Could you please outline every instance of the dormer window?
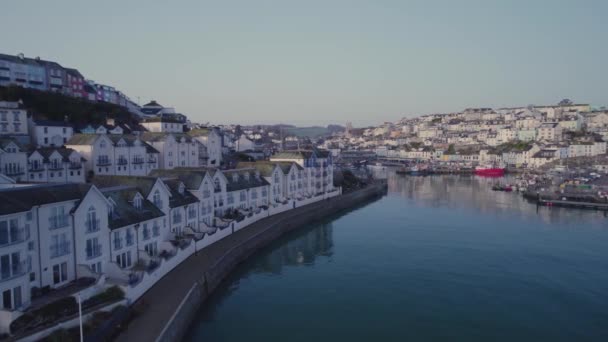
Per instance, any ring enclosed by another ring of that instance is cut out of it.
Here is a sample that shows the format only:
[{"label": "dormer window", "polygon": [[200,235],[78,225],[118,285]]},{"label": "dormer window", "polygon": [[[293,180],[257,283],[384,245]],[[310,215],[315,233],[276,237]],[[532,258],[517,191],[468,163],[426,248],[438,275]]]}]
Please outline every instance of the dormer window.
[{"label": "dormer window", "polygon": [[244,176],[245,176],[245,180],[248,181],[250,180],[250,175],[247,171]]},{"label": "dormer window", "polygon": [[137,194],[134,199],[133,204],[136,209],[141,210],[142,208],[143,201],[141,196],[138,194]]},{"label": "dormer window", "polygon": [[185,187],[183,183],[180,183],[178,189],[179,193],[183,195],[184,193]]},{"label": "dormer window", "polygon": [[214,187],[216,191],[220,191],[221,187],[220,188],[220,183],[219,179],[216,178],[214,181]]},{"label": "dormer window", "polygon": [[105,141],[101,141],[100,144],[100,148],[105,148],[106,146],[106,142]]},{"label": "dormer window", "polygon": [[237,173],[233,173],[232,178],[233,182],[237,182],[238,180],[238,175]]}]

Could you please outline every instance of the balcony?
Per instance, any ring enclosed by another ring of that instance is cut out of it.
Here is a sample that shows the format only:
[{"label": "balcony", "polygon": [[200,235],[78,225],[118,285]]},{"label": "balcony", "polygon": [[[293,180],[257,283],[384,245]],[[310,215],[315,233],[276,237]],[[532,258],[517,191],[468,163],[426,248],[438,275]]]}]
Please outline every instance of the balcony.
[{"label": "balcony", "polygon": [[74,170],[83,168],[82,167],[82,163],[70,163],[69,168],[69,169]]},{"label": "balcony", "polygon": [[40,172],[45,170],[44,166],[41,164],[30,164],[29,167],[28,171],[31,172]]},{"label": "balcony", "polygon": [[111,161],[108,159],[98,159],[96,164],[98,165],[96,166],[107,166],[112,165]]},{"label": "balcony", "polygon": [[157,163],[157,159],[149,159],[148,158],[147,163],[154,164],[152,163]]},{"label": "balcony", "polygon": [[48,170],[63,170],[64,168],[62,164],[60,163],[52,163],[48,165]]},{"label": "balcony", "polygon": [[139,158],[135,158],[137,159],[133,159],[132,164],[143,164],[144,162],[144,160]]},{"label": "balcony", "polygon": [[23,262],[15,263],[11,264],[11,267],[7,269],[3,269],[0,275],[0,282],[7,281],[24,275],[30,272],[31,268],[31,265],[25,261],[21,261]]},{"label": "balcony", "polygon": [[18,167],[16,168],[5,168],[4,174],[8,176],[15,176],[22,175],[25,173],[23,169],[24,168]]},{"label": "balcony", "polygon": [[96,258],[102,255],[101,245],[99,244],[95,244],[97,245],[94,245],[90,248],[86,248],[86,259],[89,260]]},{"label": "balcony", "polygon": [[69,226],[69,220],[68,215],[63,215],[61,216],[50,217],[49,220],[49,229],[56,229],[65,227]]},{"label": "balcony", "polygon": [[128,165],[128,160],[124,159],[118,159],[117,164],[118,165]]},{"label": "balcony", "polygon": [[30,236],[29,230],[28,230],[23,227],[22,228],[12,229],[9,232],[9,234],[6,241],[4,241],[0,242],[0,247],[4,247],[10,245],[24,242],[28,240]]},{"label": "balcony", "polygon": [[55,258],[70,254],[71,252],[71,245],[69,241],[63,241],[55,245],[51,245],[50,250],[51,250],[50,255],[51,258]]},{"label": "balcony", "polygon": [[100,218],[92,220],[88,219],[85,223],[86,229],[86,233],[91,233],[96,232],[100,230]]}]

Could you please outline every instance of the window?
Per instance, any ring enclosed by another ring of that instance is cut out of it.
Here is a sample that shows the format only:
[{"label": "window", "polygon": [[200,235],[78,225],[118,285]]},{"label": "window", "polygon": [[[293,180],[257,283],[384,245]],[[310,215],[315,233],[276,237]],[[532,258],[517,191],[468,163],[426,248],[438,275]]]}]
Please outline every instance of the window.
[{"label": "window", "polygon": [[100,219],[96,217],[96,211],[95,209],[92,205],[88,210],[87,214],[87,218],[85,222],[85,225],[87,229],[86,231],[89,233],[98,231],[100,228]]},{"label": "window", "polygon": [[129,246],[133,245],[134,241],[134,238],[133,233],[131,228],[128,228],[126,232],[126,245]]},{"label": "window", "polygon": [[120,232],[117,231],[113,233],[113,235],[114,249],[117,250],[122,248],[122,240],[120,236]]},{"label": "window", "polygon": [[92,259],[101,256],[101,246],[98,241],[97,237],[94,238],[86,240],[86,255],[87,259]]},{"label": "window", "polygon": [[246,193],[245,191],[241,191],[240,194],[240,201],[242,202],[246,201]]},{"label": "window", "polygon": [[221,190],[220,186],[220,182],[218,178],[217,177],[214,181],[214,183],[215,191],[219,191]]},{"label": "window", "polygon": [[47,134],[48,132],[48,127],[44,127],[44,133]]},{"label": "window", "polygon": [[156,190],[153,196],[153,201],[156,207],[157,206],[158,208],[162,208],[162,203],[159,190]]},{"label": "window", "polygon": [[64,263],[58,264],[53,266],[53,282],[54,284],[58,284],[66,281],[68,277],[67,274],[67,262],[62,262]]},{"label": "window", "polygon": [[144,240],[146,240],[150,238],[150,232],[148,228],[148,224],[144,222],[142,231],[143,239]]}]

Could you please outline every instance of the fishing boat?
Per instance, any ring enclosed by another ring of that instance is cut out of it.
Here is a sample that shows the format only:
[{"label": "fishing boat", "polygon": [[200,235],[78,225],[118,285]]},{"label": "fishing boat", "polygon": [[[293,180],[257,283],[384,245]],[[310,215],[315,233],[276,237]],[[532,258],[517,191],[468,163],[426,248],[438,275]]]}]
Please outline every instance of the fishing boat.
[{"label": "fishing boat", "polygon": [[475,173],[476,175],[487,176],[496,177],[503,176],[505,171],[505,169],[500,167],[489,165],[480,165],[475,168]]}]

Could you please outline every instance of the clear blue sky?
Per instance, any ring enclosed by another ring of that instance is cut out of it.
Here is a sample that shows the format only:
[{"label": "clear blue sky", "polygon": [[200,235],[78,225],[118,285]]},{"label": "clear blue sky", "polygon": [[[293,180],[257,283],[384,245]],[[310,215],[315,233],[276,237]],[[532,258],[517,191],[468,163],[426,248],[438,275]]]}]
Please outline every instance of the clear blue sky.
[{"label": "clear blue sky", "polygon": [[505,106],[555,103],[565,97],[598,105],[608,104],[608,1],[513,0],[401,1],[204,1],[152,1],[20,1],[4,1],[0,13],[0,50],[4,53],[37,56],[77,68],[88,78],[117,87],[134,99],[155,99],[167,106],[173,106],[196,121],[219,123],[290,123],[302,125],[354,122],[355,127],[419,114],[454,111],[473,106]]}]

